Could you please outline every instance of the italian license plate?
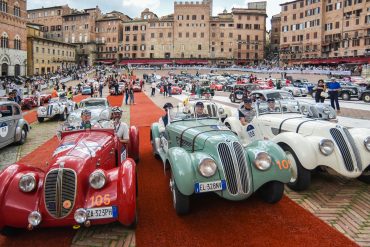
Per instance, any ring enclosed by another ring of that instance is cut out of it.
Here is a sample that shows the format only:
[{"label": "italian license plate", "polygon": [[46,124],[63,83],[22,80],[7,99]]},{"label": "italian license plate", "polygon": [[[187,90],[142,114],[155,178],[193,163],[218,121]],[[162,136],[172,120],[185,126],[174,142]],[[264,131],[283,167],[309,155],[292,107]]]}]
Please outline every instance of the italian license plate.
[{"label": "italian license plate", "polygon": [[118,209],[116,206],[113,206],[109,207],[91,208],[87,209],[88,217],[88,219],[92,219],[90,220],[97,219],[116,218],[118,217]]},{"label": "italian license plate", "polygon": [[218,181],[206,182],[200,183],[196,183],[195,186],[195,193],[200,193],[216,191],[225,190],[226,188],[226,182],[225,180],[222,180]]}]

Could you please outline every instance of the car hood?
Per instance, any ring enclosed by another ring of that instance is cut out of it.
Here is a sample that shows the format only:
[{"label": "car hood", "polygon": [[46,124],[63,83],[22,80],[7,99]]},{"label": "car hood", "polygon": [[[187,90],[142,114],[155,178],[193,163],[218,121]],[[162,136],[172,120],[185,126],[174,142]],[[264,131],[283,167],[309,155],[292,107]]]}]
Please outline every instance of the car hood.
[{"label": "car hood", "polygon": [[[176,139],[179,145],[190,150],[202,150],[207,147],[216,145],[221,142],[232,141],[238,141],[237,135],[225,126],[219,124],[218,120],[214,119],[202,119],[200,120],[181,121],[173,123],[168,126],[168,130],[170,134],[176,135]],[[180,144],[180,139],[182,139],[182,144]]]},{"label": "car hood", "polygon": [[295,132],[301,134],[305,136],[318,135],[329,138],[331,137],[329,130],[336,127],[336,124],[328,121],[317,119],[307,118],[302,115],[298,114],[269,114],[265,115],[259,116],[256,120],[266,126],[271,126],[271,129],[274,134],[277,135],[280,128],[281,128],[281,133],[286,132]]},{"label": "car hood", "polygon": [[84,167],[87,162],[94,162],[101,157],[106,148],[110,145],[114,145],[114,140],[113,136],[114,134],[107,131],[77,131],[75,132],[67,133],[63,138],[59,145],[55,150],[52,157],[51,164],[48,168],[48,170],[62,167],[67,168],[73,169],[78,173]]}]

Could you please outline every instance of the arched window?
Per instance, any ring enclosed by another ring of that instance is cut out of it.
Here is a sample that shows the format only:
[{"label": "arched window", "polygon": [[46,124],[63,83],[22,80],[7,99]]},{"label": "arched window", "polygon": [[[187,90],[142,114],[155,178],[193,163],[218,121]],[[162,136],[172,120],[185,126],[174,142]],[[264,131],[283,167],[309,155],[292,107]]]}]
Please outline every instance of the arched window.
[{"label": "arched window", "polygon": [[21,41],[19,36],[17,35],[16,34],[14,41],[14,49],[19,50],[21,50]]},{"label": "arched window", "polygon": [[20,74],[20,65],[18,64],[17,63],[14,67],[14,74],[15,76],[19,76]]},{"label": "arched window", "polygon": [[3,48],[9,48],[9,45],[8,34],[5,32],[4,31],[0,39],[0,47]]},{"label": "arched window", "polygon": [[21,15],[21,11],[19,5],[18,1],[17,3],[16,1],[14,4],[14,15],[20,17]]},{"label": "arched window", "polygon": [[7,0],[0,0],[0,11],[2,12],[6,12],[7,14],[8,10],[8,5]]}]

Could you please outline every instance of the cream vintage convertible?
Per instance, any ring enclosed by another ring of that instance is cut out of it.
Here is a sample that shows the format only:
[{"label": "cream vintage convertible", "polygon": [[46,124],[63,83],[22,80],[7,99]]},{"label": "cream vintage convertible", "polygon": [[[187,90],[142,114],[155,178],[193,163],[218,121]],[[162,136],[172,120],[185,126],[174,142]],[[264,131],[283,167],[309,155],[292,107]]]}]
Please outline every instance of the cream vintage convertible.
[{"label": "cream vintage convertible", "polygon": [[[297,101],[276,102],[274,107],[269,108],[268,104],[264,102],[255,105],[256,115],[249,125],[243,127],[236,117],[230,117],[225,120],[225,124],[241,138],[243,144],[246,145],[257,140],[271,140],[280,145],[286,153],[289,159],[292,173],[292,178],[288,185],[291,189],[298,191],[307,189],[311,181],[311,171],[319,167],[325,170],[330,170],[349,178],[359,178],[362,182],[370,183],[370,129],[364,128],[347,128],[336,123],[315,118],[307,118],[305,114],[301,112],[302,108]],[[287,164],[279,164],[282,166]]]}]

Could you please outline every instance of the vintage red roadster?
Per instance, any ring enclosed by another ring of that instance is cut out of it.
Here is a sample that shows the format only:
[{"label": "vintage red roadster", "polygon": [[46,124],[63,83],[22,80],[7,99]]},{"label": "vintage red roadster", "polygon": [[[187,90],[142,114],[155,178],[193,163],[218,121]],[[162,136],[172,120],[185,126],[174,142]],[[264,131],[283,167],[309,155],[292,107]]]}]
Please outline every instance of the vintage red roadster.
[{"label": "vintage red roadster", "polygon": [[137,193],[136,164],[134,160],[138,160],[139,149],[138,136],[138,130],[135,126],[130,128],[130,141],[128,145],[122,144],[115,134],[113,129],[106,128],[94,129],[77,129],[73,127],[73,131],[61,131],[59,135],[61,142],[54,152],[47,168],[43,170],[22,164],[11,165],[0,173],[0,229],[2,234],[9,235],[22,228],[32,229],[42,227],[76,226],[83,225],[87,227],[91,225],[105,224],[117,221],[126,226],[131,227],[136,226],[136,197]]}]

